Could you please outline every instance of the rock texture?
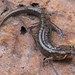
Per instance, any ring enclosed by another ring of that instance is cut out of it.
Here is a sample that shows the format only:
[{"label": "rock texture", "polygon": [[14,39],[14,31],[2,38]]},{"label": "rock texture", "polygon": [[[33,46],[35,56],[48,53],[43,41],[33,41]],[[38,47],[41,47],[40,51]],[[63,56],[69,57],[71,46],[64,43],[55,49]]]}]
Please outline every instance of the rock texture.
[{"label": "rock texture", "polygon": [[[71,61],[70,59],[61,61],[52,61],[44,67],[42,65],[43,60],[44,56],[42,55],[38,49],[34,40],[32,36],[28,31],[23,35],[20,30],[21,30],[21,26],[26,26],[28,28],[30,24],[31,24],[35,23],[39,21],[36,17],[35,20],[32,20],[27,17],[25,17],[25,14],[22,14],[16,17],[11,17],[6,20],[0,28],[0,75],[75,75],[75,56]],[[58,34],[57,33],[53,31],[52,34],[52,39],[55,45],[67,44],[71,45],[70,44],[75,46],[75,0],[0,0],[0,22],[3,18],[3,17],[11,11],[18,8],[17,6],[20,4],[23,4],[27,6],[30,6],[30,3],[39,3],[39,8],[41,7],[45,7],[46,9],[45,11],[51,15],[50,17],[52,22],[58,26],[58,27],[62,29],[63,33],[66,34],[66,39],[64,40],[58,38]],[[33,30],[34,33],[38,31],[37,27],[36,29],[35,27]],[[5,9],[9,9],[8,10],[4,12]]]}]

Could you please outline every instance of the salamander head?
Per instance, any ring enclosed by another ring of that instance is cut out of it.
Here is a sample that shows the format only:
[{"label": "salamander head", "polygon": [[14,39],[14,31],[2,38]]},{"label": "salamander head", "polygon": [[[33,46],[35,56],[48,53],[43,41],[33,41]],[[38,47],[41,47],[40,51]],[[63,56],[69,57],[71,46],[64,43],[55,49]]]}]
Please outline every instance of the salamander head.
[{"label": "salamander head", "polygon": [[73,45],[58,45],[60,46],[56,47],[56,50],[59,52],[55,55],[54,59],[55,58],[54,60],[62,60],[68,58],[72,58],[75,54],[75,49]]},{"label": "salamander head", "polygon": [[58,52],[59,51],[63,51],[67,54],[75,55],[75,49],[73,45],[59,45],[59,47],[57,47]]},{"label": "salamander head", "polygon": [[[71,52],[74,54],[75,52],[74,46],[72,45],[59,45],[59,47],[57,47],[57,50],[65,51],[66,53],[68,52],[72,53]],[[74,52],[74,53],[73,53],[73,52]]]}]

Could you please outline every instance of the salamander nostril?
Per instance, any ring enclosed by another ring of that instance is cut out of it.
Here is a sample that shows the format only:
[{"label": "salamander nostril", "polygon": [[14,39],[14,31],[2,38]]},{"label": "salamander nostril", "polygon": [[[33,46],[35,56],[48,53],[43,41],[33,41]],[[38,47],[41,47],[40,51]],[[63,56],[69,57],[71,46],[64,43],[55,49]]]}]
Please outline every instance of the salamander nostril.
[{"label": "salamander nostril", "polygon": [[20,31],[23,36],[27,31],[25,27],[23,26],[22,26]]}]

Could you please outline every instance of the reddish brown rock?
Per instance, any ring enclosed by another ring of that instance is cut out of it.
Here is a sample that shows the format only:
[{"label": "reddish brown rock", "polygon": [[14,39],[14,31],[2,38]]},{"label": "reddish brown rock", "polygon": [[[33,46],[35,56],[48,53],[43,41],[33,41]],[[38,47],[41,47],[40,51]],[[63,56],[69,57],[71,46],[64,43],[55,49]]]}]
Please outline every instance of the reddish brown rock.
[{"label": "reddish brown rock", "polygon": [[[29,32],[26,32],[23,36],[20,31],[22,24],[22,22],[17,18],[19,17],[15,17],[13,18],[8,18],[6,22],[0,28],[0,75],[59,75],[74,75],[75,73],[75,56],[71,61],[70,59],[61,61],[55,61],[57,62],[52,61],[44,67],[42,65],[43,60],[44,56],[41,53],[36,46],[36,44],[32,36],[32,35],[29,34]],[[70,44],[75,46],[75,5],[74,0],[40,0],[42,1],[38,0],[36,1],[34,0],[8,0],[8,3],[6,3],[6,5],[2,2],[0,0],[0,11],[1,9],[0,15],[2,12],[6,7],[7,6],[11,7],[9,10],[1,15],[0,16],[0,22],[2,19],[8,12],[13,10],[16,9],[18,4],[23,4],[27,6],[29,6],[31,2],[35,2],[39,3],[40,8],[41,7],[45,7],[47,13],[52,13],[52,15],[50,17],[52,22],[61,28],[62,30],[66,35],[67,40],[58,39],[57,32],[56,34],[53,30],[52,35],[52,39],[54,43],[56,46],[62,44]],[[23,14],[19,16],[27,28],[28,28],[29,25],[35,23],[39,21],[36,17],[35,20],[30,20],[30,19],[26,17]],[[32,31],[37,32],[37,28]]]}]

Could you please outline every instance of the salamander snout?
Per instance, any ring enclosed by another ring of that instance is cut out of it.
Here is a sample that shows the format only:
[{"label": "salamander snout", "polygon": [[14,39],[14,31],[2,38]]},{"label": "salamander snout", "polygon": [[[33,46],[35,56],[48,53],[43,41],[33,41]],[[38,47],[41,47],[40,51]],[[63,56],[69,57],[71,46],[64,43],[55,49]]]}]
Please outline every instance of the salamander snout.
[{"label": "salamander snout", "polygon": [[75,55],[75,49],[73,45],[59,45],[58,49],[59,47],[61,52],[62,51],[66,52],[66,54],[70,54]]}]

